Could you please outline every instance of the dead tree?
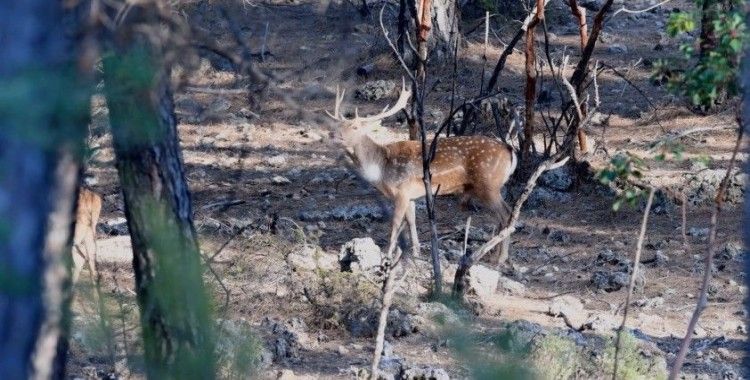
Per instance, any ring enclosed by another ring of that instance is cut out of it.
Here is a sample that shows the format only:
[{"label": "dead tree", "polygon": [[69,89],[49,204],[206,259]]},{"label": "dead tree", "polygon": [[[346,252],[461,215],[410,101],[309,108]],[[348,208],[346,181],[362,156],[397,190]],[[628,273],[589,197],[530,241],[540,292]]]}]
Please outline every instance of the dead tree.
[{"label": "dead tree", "polygon": [[133,248],[137,297],[140,309],[147,374],[149,378],[215,378],[214,350],[208,296],[203,284],[199,248],[193,223],[190,193],[185,179],[170,85],[170,70],[164,59],[168,48],[160,20],[161,15],[169,16],[169,10],[160,2],[128,6],[117,15],[118,24],[107,39],[104,61],[105,91],[109,108],[117,168],[124,197],[125,210]]},{"label": "dead tree", "polygon": [[74,42],[68,35],[70,23],[62,2],[38,0],[20,2],[3,2],[0,26],[0,36],[7,36],[0,45],[0,82],[4,84],[0,97],[0,327],[0,379],[38,378],[64,378],[69,290],[69,272],[66,268],[69,258],[81,147],[86,130],[89,101],[86,88],[76,68]]},{"label": "dead tree", "polygon": [[[568,0],[571,11],[578,24],[579,30],[580,46],[581,52],[583,52],[588,42],[588,29],[586,15],[586,9],[578,5],[577,0]],[[588,152],[588,141],[585,133],[586,132],[579,128],[577,134],[580,152],[584,153]],[[586,117],[587,111],[585,104],[581,104],[581,108],[582,116]]]}]

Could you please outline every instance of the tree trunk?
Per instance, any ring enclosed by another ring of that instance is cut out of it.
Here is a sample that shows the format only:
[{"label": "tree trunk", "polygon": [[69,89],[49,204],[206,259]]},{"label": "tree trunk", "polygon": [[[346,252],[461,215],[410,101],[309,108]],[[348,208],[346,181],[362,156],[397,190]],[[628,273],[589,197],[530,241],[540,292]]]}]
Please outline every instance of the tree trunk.
[{"label": "tree trunk", "polygon": [[76,72],[66,28],[66,15],[62,2],[38,0],[0,2],[0,36],[7,36],[0,45],[0,83],[4,84],[0,97],[0,330],[0,379],[43,378],[64,378],[67,301],[69,294],[69,273],[63,265],[69,258],[78,167],[88,111],[89,100]]},{"label": "tree trunk", "polygon": [[[529,25],[526,32],[525,57],[525,113],[524,136],[521,148],[522,163],[528,158],[533,144],[533,140],[535,125],[534,111],[536,98],[536,91],[537,77],[536,73],[535,34],[535,28],[541,18],[537,16]],[[542,13],[544,8],[540,8]]]},{"label": "tree trunk", "polygon": [[[742,72],[741,79],[743,86],[742,110],[740,111],[741,119],[740,125],[745,129],[745,136],[750,136],[750,125],[747,120],[750,120],[750,45],[745,44],[745,51],[742,63]],[[750,273],[750,255],[746,252],[750,246],[750,191],[745,191],[744,212],[743,224],[742,228],[744,244],[743,265],[745,274]],[[750,345],[743,345],[745,351],[743,361],[744,368],[750,368]],[[744,294],[744,311],[750,312],[750,295]],[[746,159],[744,166],[745,174],[750,173],[750,160]],[[750,26],[750,11],[746,11],[745,18],[745,24]],[[750,276],[744,275],[744,285],[750,287]],[[744,321],[748,327],[747,316]],[[747,147],[743,150],[747,153]]]},{"label": "tree trunk", "polygon": [[460,10],[456,0],[431,0],[432,4],[432,9],[431,16],[432,20],[431,25],[431,41],[430,48],[432,52],[433,60],[441,64],[449,61],[447,59],[452,57],[455,45],[459,37],[460,23]]},{"label": "tree trunk", "polygon": [[203,284],[199,249],[192,219],[191,199],[185,178],[174,113],[169,72],[163,61],[165,46],[156,46],[148,34],[158,29],[158,12],[166,11],[147,4],[133,7],[113,35],[104,62],[105,88],[110,114],[117,168],[124,196],[125,210],[133,248],[137,296],[141,313],[146,369],[149,378],[191,378],[210,379],[215,377],[214,346],[208,296]]}]

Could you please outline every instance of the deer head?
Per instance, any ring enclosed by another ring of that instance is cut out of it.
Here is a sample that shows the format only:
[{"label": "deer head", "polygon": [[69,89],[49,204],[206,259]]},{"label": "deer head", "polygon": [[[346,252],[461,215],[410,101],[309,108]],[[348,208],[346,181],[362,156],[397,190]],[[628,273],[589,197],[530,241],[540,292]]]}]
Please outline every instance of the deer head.
[{"label": "deer head", "polygon": [[389,108],[386,106],[383,111],[375,115],[360,117],[355,107],[355,113],[353,118],[347,118],[343,116],[341,109],[345,91],[340,92],[337,85],[336,99],[333,113],[326,111],[329,116],[340,123],[340,127],[337,131],[343,144],[349,151],[355,146],[376,127],[380,126],[380,121],[386,118],[394,115],[405,108],[411,96],[411,91],[406,88],[405,82],[402,78],[402,88],[398,99],[394,105]]}]

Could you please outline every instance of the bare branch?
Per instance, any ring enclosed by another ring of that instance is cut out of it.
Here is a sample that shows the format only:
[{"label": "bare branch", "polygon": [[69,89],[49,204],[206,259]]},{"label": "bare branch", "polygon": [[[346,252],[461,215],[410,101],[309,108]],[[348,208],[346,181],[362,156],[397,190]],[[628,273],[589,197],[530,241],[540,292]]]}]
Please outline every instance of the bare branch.
[{"label": "bare branch", "polygon": [[709,238],[702,283],[697,303],[689,323],[686,334],[681,344],[680,349],[675,359],[672,370],[669,376],[669,380],[674,380],[678,377],[685,358],[687,354],[694,332],[696,326],[702,312],[705,308],[707,304],[707,296],[708,288],[711,278],[715,245],[718,216],[721,210],[731,174],[735,164],[738,152],[740,148],[744,131],[744,126],[739,116],[738,118],[739,130],[734,150],[725,175],[716,194],[715,205],[711,218]]},{"label": "bare branch", "polygon": [[631,299],[638,273],[641,253],[649,216],[655,192],[655,188],[651,187],[643,217],[636,249],[628,290],[625,302],[623,319],[616,336],[615,344],[614,367],[612,378],[616,380],[618,370],[621,336],[626,324]]}]

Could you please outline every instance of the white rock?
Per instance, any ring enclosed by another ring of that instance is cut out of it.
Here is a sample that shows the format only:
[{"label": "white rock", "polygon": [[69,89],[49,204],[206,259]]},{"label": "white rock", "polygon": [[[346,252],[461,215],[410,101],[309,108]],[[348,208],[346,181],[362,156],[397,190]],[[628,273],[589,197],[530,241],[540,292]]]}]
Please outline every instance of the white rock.
[{"label": "white rock", "polygon": [[367,271],[371,269],[379,267],[381,263],[381,251],[379,246],[369,237],[364,238],[356,238],[349,241],[342,246],[339,255],[339,259],[342,269],[354,272],[361,271]]},{"label": "white rock", "polygon": [[514,295],[522,296],[525,293],[526,287],[525,285],[519,282],[513,280],[506,277],[501,277],[499,280],[499,287],[508,293]]},{"label": "white rock", "polygon": [[269,157],[267,157],[264,161],[266,164],[275,167],[280,167],[286,165],[287,161],[287,159],[285,155],[281,154],[280,155],[276,155]]},{"label": "white rock", "polygon": [[494,297],[500,277],[500,273],[483,265],[473,265],[469,271],[469,290],[478,296],[482,300],[488,300]]},{"label": "white rock", "polygon": [[276,176],[275,176],[271,179],[272,183],[280,185],[289,184],[292,182],[287,178],[283,176],[278,175]]}]

